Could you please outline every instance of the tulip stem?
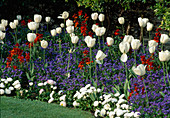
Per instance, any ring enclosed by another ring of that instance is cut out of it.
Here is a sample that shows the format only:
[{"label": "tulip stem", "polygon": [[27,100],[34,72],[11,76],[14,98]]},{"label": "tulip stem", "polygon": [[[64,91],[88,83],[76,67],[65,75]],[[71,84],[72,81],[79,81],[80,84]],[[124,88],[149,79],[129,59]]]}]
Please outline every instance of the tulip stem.
[{"label": "tulip stem", "polygon": [[47,33],[48,31],[48,22],[47,24]]},{"label": "tulip stem", "polygon": [[97,66],[96,68],[97,64],[95,61],[95,77],[97,82]]},{"label": "tulip stem", "polygon": [[122,23],[122,29],[124,35],[124,25]]},{"label": "tulip stem", "polygon": [[147,98],[146,102],[147,100],[147,105],[149,108],[149,101],[147,91],[146,86],[143,78],[143,82],[146,94],[146,100]]},{"label": "tulip stem", "polygon": [[99,49],[101,49],[100,42],[100,36],[98,36],[98,37]]},{"label": "tulip stem", "polygon": [[13,31],[15,31],[15,45],[17,42],[17,29]]},{"label": "tulip stem", "polygon": [[150,30],[149,33],[149,42],[151,40],[150,35]]},{"label": "tulip stem", "polygon": [[163,52],[163,44],[162,42],[161,49]]},{"label": "tulip stem", "polygon": [[167,86],[165,78],[165,67],[164,62],[162,62],[163,66],[164,79],[164,82],[166,86]]},{"label": "tulip stem", "polygon": [[69,71],[69,67],[70,59],[70,54],[69,52],[69,57],[68,61],[67,72]]},{"label": "tulip stem", "polygon": [[61,51],[62,47],[61,49],[61,41],[59,37],[59,45],[60,55],[62,59]]},{"label": "tulip stem", "polygon": [[127,67],[127,63],[125,61],[125,65],[126,77],[127,81],[128,79],[128,74]]},{"label": "tulip stem", "polygon": [[143,35],[143,27],[141,27],[141,39],[143,42],[143,53],[145,53],[145,48]]},{"label": "tulip stem", "polygon": [[168,67],[167,63],[169,62],[165,62],[166,66],[167,80],[168,78],[169,87],[170,85],[170,83],[168,71]]},{"label": "tulip stem", "polygon": [[76,44],[74,44],[75,52],[75,59],[77,65],[78,63],[78,59],[76,57]]},{"label": "tulip stem", "polygon": [[45,63],[45,48],[44,50],[44,65]]},{"label": "tulip stem", "polygon": [[134,54],[135,66],[136,68],[136,57],[135,48],[134,50]]},{"label": "tulip stem", "polygon": [[90,76],[90,80],[92,78],[91,73],[91,67],[92,55],[92,49],[90,47],[90,66],[89,70]]}]

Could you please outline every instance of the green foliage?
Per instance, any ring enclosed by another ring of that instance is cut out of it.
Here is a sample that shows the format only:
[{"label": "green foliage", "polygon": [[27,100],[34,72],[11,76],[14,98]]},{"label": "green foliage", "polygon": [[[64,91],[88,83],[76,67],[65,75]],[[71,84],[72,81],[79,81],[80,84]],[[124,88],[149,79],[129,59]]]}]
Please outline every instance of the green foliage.
[{"label": "green foliage", "polygon": [[166,0],[157,0],[156,3],[157,1],[156,5],[153,7],[156,17],[157,15],[159,19],[162,20],[161,23],[162,24],[158,27],[162,27],[161,28],[166,30],[170,30],[170,24],[169,26],[170,22],[170,8],[168,6],[170,5],[170,1]]}]

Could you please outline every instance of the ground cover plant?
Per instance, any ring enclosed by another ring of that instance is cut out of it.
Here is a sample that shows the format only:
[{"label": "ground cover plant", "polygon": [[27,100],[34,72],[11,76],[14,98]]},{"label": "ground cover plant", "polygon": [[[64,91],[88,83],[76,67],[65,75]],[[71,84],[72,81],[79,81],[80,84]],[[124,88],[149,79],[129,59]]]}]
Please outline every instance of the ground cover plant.
[{"label": "ground cover plant", "polygon": [[[49,29],[50,16],[45,17],[46,23],[41,23],[43,16],[36,14],[28,19],[22,19],[22,16],[18,15],[16,20],[9,23],[4,19],[1,20],[0,29],[1,54],[0,69],[0,95],[15,96],[19,98],[26,99],[45,101],[49,103],[56,103],[66,107],[77,107],[83,110],[91,111],[95,117],[123,118],[133,118],[146,117],[150,118],[155,117],[170,117],[170,100],[170,92],[169,67],[170,53],[168,50],[164,50],[164,46],[170,39],[168,34],[163,34],[161,28],[156,28],[156,31],[152,31],[154,24],[150,23],[148,18],[138,18],[138,27],[141,31],[141,36],[137,37],[133,37],[133,35],[126,35],[123,25],[127,22],[124,16],[117,18],[119,25],[117,29],[113,29],[114,33],[110,36],[104,36],[106,29],[103,23],[105,20],[105,14],[95,12],[89,15],[81,10],[71,16],[65,10],[58,18],[64,21],[54,29]],[[149,39],[148,43],[144,43],[143,34],[147,30]],[[155,37],[150,36],[150,32],[155,32]],[[94,25],[89,25],[89,19],[91,19]],[[7,28],[8,23],[10,30]]]}]

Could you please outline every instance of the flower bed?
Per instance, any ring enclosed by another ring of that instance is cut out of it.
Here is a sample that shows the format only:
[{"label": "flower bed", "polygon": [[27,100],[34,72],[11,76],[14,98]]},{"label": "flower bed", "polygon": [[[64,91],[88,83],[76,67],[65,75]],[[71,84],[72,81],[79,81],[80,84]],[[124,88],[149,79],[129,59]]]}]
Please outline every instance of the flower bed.
[{"label": "flower bed", "polygon": [[[88,110],[94,113],[95,117],[118,117],[116,118],[122,117],[126,118],[135,117],[169,117],[170,112],[169,101],[170,94],[169,67],[170,53],[168,50],[164,51],[164,44],[168,42],[169,38],[167,34],[161,34],[161,28],[156,29],[156,33],[154,39],[150,36],[153,26],[147,18],[138,18],[139,25],[141,29],[141,35],[145,29],[145,26],[149,34],[149,40],[148,45],[144,45],[143,35],[140,36],[142,40],[136,39],[131,35],[125,35],[123,27],[115,30],[113,36],[105,38],[104,36],[106,29],[103,24],[105,18],[104,14],[92,13],[91,17],[94,22],[92,26],[88,26],[90,17],[82,11],[79,12],[68,19],[69,13],[65,11],[58,18],[63,19],[64,23],[60,24],[60,27],[53,29],[49,32],[48,25],[50,21],[50,17],[45,18],[46,22],[45,26],[41,25],[42,16],[38,14],[34,15],[34,22],[29,19],[27,28],[25,19],[21,21],[21,16],[17,16],[18,20],[9,23],[9,25],[12,31],[5,30],[9,21],[1,20],[2,27],[0,33],[1,49],[0,94],[3,95],[15,96],[26,99],[36,99],[50,103],[54,102],[66,107],[78,107],[84,110]],[[122,27],[125,22],[125,18],[121,17],[117,19]],[[40,30],[46,27],[46,29],[42,31]]]}]

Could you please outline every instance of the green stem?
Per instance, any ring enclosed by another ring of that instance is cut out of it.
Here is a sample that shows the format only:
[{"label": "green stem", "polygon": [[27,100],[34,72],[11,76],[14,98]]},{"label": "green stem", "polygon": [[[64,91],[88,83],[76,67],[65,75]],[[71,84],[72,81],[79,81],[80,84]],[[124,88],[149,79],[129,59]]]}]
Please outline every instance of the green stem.
[{"label": "green stem", "polygon": [[[60,55],[62,59],[61,52],[61,48],[62,50],[61,45],[61,40],[59,37],[59,45]],[[60,35],[58,36],[60,37]]]},{"label": "green stem", "polygon": [[135,48],[134,50],[134,54],[135,66],[136,68],[136,59]]},{"label": "green stem", "polygon": [[124,27],[122,23],[122,29],[124,35]]},{"label": "green stem", "polygon": [[45,48],[44,50],[44,65],[45,63]]},{"label": "green stem", "polygon": [[95,77],[97,82],[97,66],[96,68],[97,64],[95,61]]},{"label": "green stem", "polygon": [[128,74],[127,67],[127,63],[125,61],[125,65],[126,77],[127,81],[128,79]]},{"label": "green stem", "polygon": [[75,52],[74,51],[75,55],[75,60],[78,65],[78,59],[76,57],[76,44],[74,44]]},{"label": "green stem", "polygon": [[17,42],[17,29],[13,31],[15,31],[15,45]]},{"label": "green stem", "polygon": [[47,24],[47,33],[48,31],[48,22]]},{"label": "green stem", "polygon": [[143,27],[141,27],[141,39],[143,42],[143,53],[145,53],[144,41],[143,36]]},{"label": "green stem", "polygon": [[98,37],[99,49],[101,49],[100,42],[100,36],[98,36]]},{"label": "green stem", "polygon": [[89,70],[90,76],[90,80],[92,78],[91,71],[91,67],[92,55],[92,49],[90,47],[90,66]]},{"label": "green stem", "polygon": [[149,101],[147,91],[146,86],[143,78],[143,82],[146,94],[147,104],[148,108],[149,106]]},{"label": "green stem", "polygon": [[165,85],[167,86],[165,78],[166,74],[165,76],[165,71],[164,62],[162,62],[163,66],[163,68],[164,80]]},{"label": "green stem", "polygon": [[168,71],[168,64],[167,63],[169,62],[164,63],[166,64],[166,69],[167,77],[169,85],[170,87],[170,83]]},{"label": "green stem", "polygon": [[161,49],[163,52],[163,42],[161,45]]},{"label": "green stem", "polygon": [[67,72],[69,71],[69,67],[70,59],[70,54],[69,52],[69,57],[68,61]]},{"label": "green stem", "polygon": [[149,33],[149,42],[151,40],[150,35],[150,30]]}]

